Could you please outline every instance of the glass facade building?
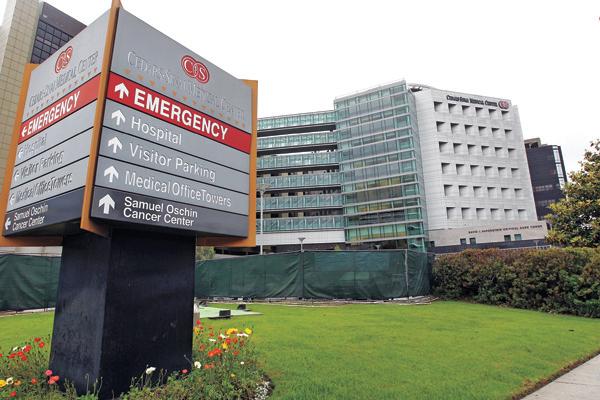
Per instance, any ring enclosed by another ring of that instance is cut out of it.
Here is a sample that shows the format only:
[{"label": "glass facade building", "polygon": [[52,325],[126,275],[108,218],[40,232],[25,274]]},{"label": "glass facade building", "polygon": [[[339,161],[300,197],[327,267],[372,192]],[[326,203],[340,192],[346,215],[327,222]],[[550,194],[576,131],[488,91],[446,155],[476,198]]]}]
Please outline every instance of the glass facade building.
[{"label": "glass facade building", "polygon": [[[334,100],[334,110],[263,118],[259,120],[258,159],[258,187],[264,189],[264,201],[257,199],[257,211],[263,206],[264,218],[263,223],[264,245],[274,245],[271,250],[278,251],[292,248],[297,237],[326,235],[320,248],[331,248],[335,245],[351,248],[368,248],[378,245],[391,248],[409,248],[425,250],[425,220],[423,204],[422,174],[420,167],[414,100],[404,81]],[[288,242],[280,240],[284,232]],[[256,228],[260,232],[260,217]]]},{"label": "glass facade building", "polygon": [[337,119],[337,133],[339,137],[340,168],[344,206],[345,235],[347,243],[385,242],[393,247],[404,248],[424,249],[425,219],[423,214],[422,181],[419,153],[414,101],[404,81],[338,99],[334,102]]}]

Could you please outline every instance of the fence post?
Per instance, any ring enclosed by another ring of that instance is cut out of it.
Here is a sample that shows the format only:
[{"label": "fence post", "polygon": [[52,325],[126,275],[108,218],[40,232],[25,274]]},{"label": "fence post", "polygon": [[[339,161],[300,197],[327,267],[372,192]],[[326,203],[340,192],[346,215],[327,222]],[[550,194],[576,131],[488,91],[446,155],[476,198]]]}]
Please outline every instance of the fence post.
[{"label": "fence post", "polygon": [[408,301],[409,303],[411,302],[410,295],[409,277],[408,270],[408,249],[404,249],[404,260],[405,276],[405,280],[406,284]]}]

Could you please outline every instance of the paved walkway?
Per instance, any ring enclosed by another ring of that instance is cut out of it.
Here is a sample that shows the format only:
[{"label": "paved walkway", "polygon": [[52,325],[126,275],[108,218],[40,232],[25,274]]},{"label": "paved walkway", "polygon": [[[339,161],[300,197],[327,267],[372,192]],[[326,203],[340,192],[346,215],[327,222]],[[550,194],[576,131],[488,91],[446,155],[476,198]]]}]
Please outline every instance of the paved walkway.
[{"label": "paved walkway", "polygon": [[535,392],[527,396],[523,400],[600,400],[600,355],[599,355],[562,376]]}]

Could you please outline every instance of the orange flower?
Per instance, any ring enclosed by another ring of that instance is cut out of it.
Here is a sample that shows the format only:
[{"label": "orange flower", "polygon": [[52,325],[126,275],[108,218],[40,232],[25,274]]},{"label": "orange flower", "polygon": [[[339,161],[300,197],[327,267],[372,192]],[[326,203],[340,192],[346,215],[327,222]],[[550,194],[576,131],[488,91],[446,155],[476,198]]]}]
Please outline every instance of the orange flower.
[{"label": "orange flower", "polygon": [[35,342],[37,343],[41,341],[41,338],[38,337],[34,339],[34,343]]},{"label": "orange flower", "polygon": [[35,385],[35,384],[39,383],[38,382],[36,378],[32,378],[31,380],[31,384]]},{"label": "orange flower", "polygon": [[214,368],[214,364],[212,363],[208,363],[210,364],[205,364],[204,367],[204,369],[210,369]]},{"label": "orange flower", "polygon": [[55,375],[56,376],[51,376],[48,382],[51,385],[56,383],[60,378],[59,376]]},{"label": "orange flower", "polygon": [[45,345],[45,343],[43,342],[41,342],[38,344],[39,348],[43,348]]},{"label": "orange flower", "polygon": [[46,370],[44,374],[49,377],[50,376],[53,374],[53,371],[48,369],[49,370]]}]

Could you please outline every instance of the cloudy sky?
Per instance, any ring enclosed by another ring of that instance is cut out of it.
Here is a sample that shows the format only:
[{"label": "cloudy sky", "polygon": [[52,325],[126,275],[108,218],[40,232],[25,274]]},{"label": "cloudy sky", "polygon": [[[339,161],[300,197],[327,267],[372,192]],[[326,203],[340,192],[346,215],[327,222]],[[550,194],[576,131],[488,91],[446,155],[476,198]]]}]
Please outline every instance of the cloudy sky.
[{"label": "cloudy sky", "polygon": [[[331,109],[335,97],[404,78],[410,83],[424,83],[441,89],[506,98],[519,106],[524,137],[541,137],[545,143],[561,145],[568,170],[574,170],[590,141],[600,136],[600,3],[596,1],[526,1],[521,0],[473,1],[312,1],[247,1],[121,0],[126,9],[237,77],[259,80],[259,117]],[[88,24],[109,7],[110,0],[48,0],[49,3]]]}]

